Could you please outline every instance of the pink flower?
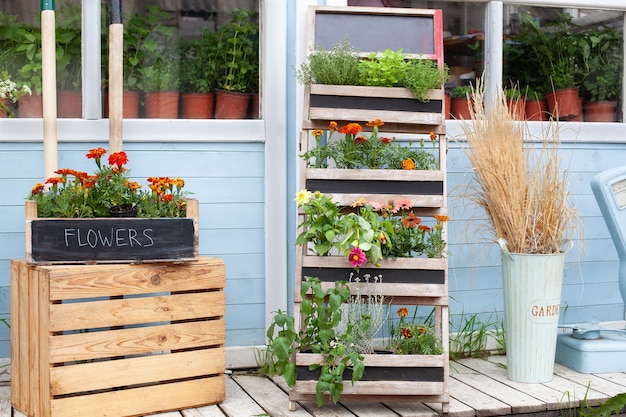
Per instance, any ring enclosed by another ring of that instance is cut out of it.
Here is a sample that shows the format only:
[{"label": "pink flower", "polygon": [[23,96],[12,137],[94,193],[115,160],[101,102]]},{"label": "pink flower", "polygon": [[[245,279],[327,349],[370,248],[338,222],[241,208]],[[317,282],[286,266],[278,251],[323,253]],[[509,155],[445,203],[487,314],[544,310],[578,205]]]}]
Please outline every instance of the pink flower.
[{"label": "pink flower", "polygon": [[394,207],[393,212],[394,213],[396,213],[401,210],[409,210],[413,207],[412,206],[411,200],[404,198],[403,199],[399,199]]},{"label": "pink flower", "polygon": [[367,262],[367,258],[365,253],[359,248],[358,247],[354,247],[350,252],[349,257],[349,261],[354,268],[357,268],[363,265]]}]

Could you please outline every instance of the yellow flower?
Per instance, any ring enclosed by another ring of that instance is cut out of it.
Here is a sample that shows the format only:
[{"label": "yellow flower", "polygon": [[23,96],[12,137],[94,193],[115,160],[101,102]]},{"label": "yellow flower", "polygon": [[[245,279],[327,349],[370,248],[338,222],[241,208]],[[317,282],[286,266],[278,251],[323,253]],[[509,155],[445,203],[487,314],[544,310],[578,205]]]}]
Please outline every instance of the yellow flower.
[{"label": "yellow flower", "polygon": [[322,135],[323,133],[324,132],[320,129],[318,129],[311,132],[311,134],[317,138],[318,137]]},{"label": "yellow flower", "polygon": [[294,200],[296,201],[298,207],[300,207],[306,204],[313,198],[313,194],[310,191],[306,190],[301,190],[296,193],[296,196]]}]

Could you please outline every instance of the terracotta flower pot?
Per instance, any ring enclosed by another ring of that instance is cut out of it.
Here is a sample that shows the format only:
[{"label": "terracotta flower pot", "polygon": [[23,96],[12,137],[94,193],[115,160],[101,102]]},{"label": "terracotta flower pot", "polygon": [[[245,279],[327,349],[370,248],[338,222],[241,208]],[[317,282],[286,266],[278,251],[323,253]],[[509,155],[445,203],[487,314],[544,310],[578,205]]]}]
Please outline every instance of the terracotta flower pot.
[{"label": "terracotta flower pot", "polygon": [[31,95],[25,95],[20,97],[19,101],[18,114],[20,118],[43,118],[43,106],[42,99],[41,95],[34,93]]},{"label": "terracotta flower pot", "polygon": [[565,121],[574,119],[580,114],[578,99],[578,88],[570,88],[568,89],[557,90],[546,94],[546,98],[549,110],[552,115],[559,120]]},{"label": "terracotta flower pot", "polygon": [[444,115],[445,119],[450,119],[451,109],[451,95],[446,93],[444,96]]},{"label": "terracotta flower pot", "polygon": [[245,119],[247,114],[249,103],[251,96],[250,94],[233,92],[222,90],[216,90],[215,115],[215,119]]},{"label": "terracotta flower pot", "polygon": [[214,93],[194,93],[188,92],[181,95],[181,118],[192,119],[209,119],[214,117]]},{"label": "terracotta flower pot", "polygon": [[57,116],[60,118],[82,118],[82,94],[80,91],[66,90],[59,90],[57,98]]},{"label": "terracotta flower pot", "polygon": [[548,111],[547,104],[545,98],[540,100],[527,100],[525,104],[525,108],[526,120],[533,121],[544,121],[548,120]]},{"label": "terracotta flower pot", "polygon": [[[134,118],[139,118],[139,97],[140,95],[138,91],[123,91],[123,113],[122,117],[125,119]],[[109,98],[108,93],[106,90],[103,95],[103,113],[105,118],[109,118]]]},{"label": "terracotta flower pot", "polygon": [[153,118],[176,119],[178,118],[178,112],[179,92],[171,91],[167,91],[165,92],[152,92],[144,94],[145,116],[147,118]]},{"label": "terracotta flower pot", "polygon": [[616,113],[617,103],[616,101],[598,101],[594,102],[584,102],[584,122],[615,122],[617,119]]},{"label": "terracotta flower pot", "polygon": [[507,99],[507,105],[511,114],[512,118],[515,120],[525,120],[526,118],[525,103],[525,99]]},{"label": "terracotta flower pot", "polygon": [[450,116],[455,119],[471,120],[471,117],[469,108],[470,102],[467,98],[463,98],[453,97],[451,101],[451,105]]}]

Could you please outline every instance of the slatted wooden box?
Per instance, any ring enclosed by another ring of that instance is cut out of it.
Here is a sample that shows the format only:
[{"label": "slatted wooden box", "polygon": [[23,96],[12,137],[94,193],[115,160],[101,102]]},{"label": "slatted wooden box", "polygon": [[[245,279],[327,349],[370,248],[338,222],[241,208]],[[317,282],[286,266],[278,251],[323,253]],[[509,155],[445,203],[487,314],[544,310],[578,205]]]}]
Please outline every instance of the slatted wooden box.
[{"label": "slatted wooden box", "polygon": [[82,218],[78,219],[58,218],[38,218],[36,201],[26,201],[26,260],[32,263],[47,264],[125,263],[172,261],[179,262],[197,261],[199,256],[198,237],[198,217],[199,207],[197,199],[188,199],[187,204],[187,217],[183,218]]},{"label": "slatted wooden box", "polygon": [[13,260],[11,264],[11,361],[12,365],[11,396],[13,407],[29,416],[48,417],[136,416],[223,402],[225,395],[224,366],[225,314],[225,267],[222,260],[202,257],[197,262],[180,264],[171,263],[96,265],[63,265],[45,266],[29,265],[25,260]]}]

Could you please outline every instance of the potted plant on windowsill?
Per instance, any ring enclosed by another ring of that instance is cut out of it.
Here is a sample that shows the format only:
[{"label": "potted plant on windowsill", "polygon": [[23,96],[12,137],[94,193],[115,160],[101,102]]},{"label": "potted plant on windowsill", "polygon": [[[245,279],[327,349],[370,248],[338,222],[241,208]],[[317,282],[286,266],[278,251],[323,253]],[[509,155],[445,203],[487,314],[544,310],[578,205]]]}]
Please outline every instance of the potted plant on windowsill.
[{"label": "potted plant on windowsill", "polygon": [[311,99],[307,104],[308,120],[304,123],[318,128],[320,123],[330,121],[330,115],[342,114],[344,121],[367,121],[379,116],[388,122],[401,125],[408,123],[437,126],[442,124],[444,95],[443,86],[448,76],[447,66],[439,67],[434,62],[419,58],[409,58],[400,51],[387,50],[379,53],[373,53],[362,59],[347,41],[337,43],[330,52],[319,48],[308,55],[307,60],[296,71],[297,80],[308,89],[311,94],[304,94]]},{"label": "potted plant on windowsill", "polygon": [[204,29],[200,38],[190,41],[181,40],[181,66],[185,69],[181,73],[181,118],[196,118],[205,119],[214,117],[215,88],[217,84],[219,72],[217,58],[217,40],[215,32]]},{"label": "potted plant on windowsill", "polygon": [[472,86],[466,85],[460,85],[455,87],[452,92],[451,103],[451,116],[456,119],[464,120],[468,120],[470,117],[470,109],[473,105],[473,102],[471,98],[472,90]]},{"label": "potted plant on windowsill", "polygon": [[622,42],[622,32],[612,27],[593,28],[584,32],[580,41],[583,66],[586,75],[582,83],[582,93],[585,117],[585,121],[610,122],[616,121],[617,99],[621,91],[623,59]]},{"label": "potted plant on windowsill", "polygon": [[81,73],[81,57],[82,53],[81,44],[81,6],[78,4],[74,5],[67,5],[60,8],[57,13],[56,40],[57,44],[56,53],[58,90],[58,117],[63,118],[80,118],[82,115],[82,101],[81,86],[82,82]]},{"label": "potted plant on windowsill", "polygon": [[180,77],[179,73],[180,69],[178,60],[179,56],[178,44],[174,38],[170,38],[165,41],[165,46],[156,50],[152,53],[147,55],[144,65],[140,70],[141,78],[138,85],[140,89],[144,93],[143,97],[145,109],[145,118],[157,118],[174,119],[178,118]]},{"label": "potted plant on windowsill", "polygon": [[545,99],[545,95],[541,91],[528,87],[523,91],[526,97],[525,104],[525,108],[526,120],[531,121],[546,121],[548,118],[547,103]]},{"label": "potted plant on windowsill", "polygon": [[[216,93],[215,117],[219,119],[241,119],[246,118],[251,97],[249,91],[250,86],[248,85],[250,77],[258,67],[258,62],[253,63],[252,59],[258,61],[258,13],[250,10],[235,9],[232,14],[231,21],[219,30],[217,44],[220,67],[220,79]],[[258,69],[255,73],[258,79]]]}]

